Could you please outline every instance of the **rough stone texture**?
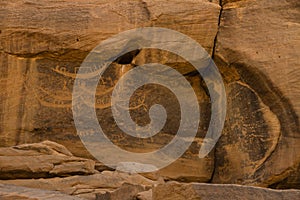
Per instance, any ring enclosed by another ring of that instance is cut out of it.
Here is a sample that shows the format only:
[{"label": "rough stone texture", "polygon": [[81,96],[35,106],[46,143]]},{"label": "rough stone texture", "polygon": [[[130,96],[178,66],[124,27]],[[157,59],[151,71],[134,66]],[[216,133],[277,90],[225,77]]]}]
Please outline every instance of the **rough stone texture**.
[{"label": "rough stone texture", "polygon": [[[194,1],[190,0],[183,2],[179,0],[170,1],[166,0],[126,1],[109,0],[88,2],[80,0],[47,1],[43,0],[38,2],[17,0],[12,2],[1,2],[0,11],[0,60],[1,64],[0,73],[0,145],[5,146],[49,140],[63,144],[76,156],[92,158],[80,141],[75,130],[71,108],[72,97],[71,95],[74,79],[79,66],[89,51],[102,41],[117,33],[137,27],[153,26],[164,27],[179,31],[191,37],[201,44],[208,52],[212,53],[218,26],[218,21],[220,6],[207,0]],[[164,129],[155,137],[148,140],[136,139],[121,132],[115,125],[110,109],[109,91],[115,84],[120,73],[121,64],[127,65],[128,69],[150,59],[144,59],[147,54],[157,55],[154,60],[171,63],[174,68],[180,69],[182,73],[188,73],[192,70],[179,58],[175,56],[170,60],[166,60],[169,54],[165,52],[157,53],[143,50],[131,64],[128,55],[117,61],[106,74],[108,75],[100,81],[104,86],[99,86],[96,108],[100,123],[110,139],[124,149],[138,152],[151,151],[166,145],[177,131],[179,119],[178,115],[179,109],[178,103],[170,92],[156,86],[148,86],[148,93],[144,92],[147,88],[138,91],[132,106],[138,105],[138,109],[133,110],[133,115],[138,123],[149,123],[147,112],[151,104],[160,103],[166,106],[169,119]],[[209,181],[213,171],[213,153],[207,158],[200,160],[197,156],[201,141],[196,139],[193,145],[181,160],[166,168],[160,174],[169,179],[182,178],[188,180]],[[209,107],[208,97],[198,84],[202,81],[196,76],[187,77],[195,86],[201,108],[204,112],[209,113]],[[198,135],[199,139],[206,133],[208,120],[207,115],[203,113]],[[184,169],[182,175],[178,175],[178,171],[171,171],[175,169]]]},{"label": "rough stone texture", "polygon": [[[147,139],[137,139],[122,133],[115,125],[110,109],[110,101],[111,89],[121,75],[120,70],[122,66],[127,71],[138,65],[150,62],[158,62],[169,65],[181,72],[191,84],[197,96],[201,110],[201,120],[197,137],[187,152],[173,164],[155,173],[144,175],[156,179],[160,177],[171,180],[246,184],[277,188],[300,188],[300,165],[299,116],[300,112],[299,89],[299,48],[300,44],[299,31],[299,0],[276,1],[270,0],[223,0],[219,27],[220,7],[215,0],[161,1],[128,1],[107,0],[87,2],[83,0],[41,1],[17,1],[0,2],[0,146],[8,146],[41,141],[46,139],[56,141],[64,145],[76,156],[91,157],[81,143],[74,127],[71,108],[71,95],[74,79],[79,66],[89,51],[106,38],[123,31],[137,27],[153,26],[170,28],[181,32],[191,37],[201,44],[213,57],[223,77],[227,93],[228,104],[226,121],[223,134],[214,152],[204,159],[198,159],[198,152],[210,120],[210,102],[205,85],[188,63],[181,58],[166,52],[155,50],[143,50],[126,55],[115,61],[106,74],[97,90],[96,109],[100,123],[107,135],[114,143],[127,150],[138,152],[148,152],[160,148],[169,142],[177,132],[179,119],[179,104],[170,91],[154,85],[146,86],[138,90],[132,98],[132,117],[140,126],[149,123],[147,112],[154,102],[165,106],[169,117],[165,127],[157,136]],[[47,165],[42,168],[26,168],[26,173],[37,176],[36,172],[47,173],[51,171],[56,175],[70,174],[80,164],[77,159],[57,166]],[[67,158],[74,158],[70,152],[60,147],[54,148],[48,145],[46,155],[54,159],[52,153],[63,155]],[[10,148],[6,148],[0,163],[8,170],[6,178],[15,176],[13,169],[4,162]],[[13,161],[14,165],[23,170],[21,162]],[[107,169],[98,164],[95,168],[101,171]],[[80,194],[89,193],[85,187]]]},{"label": "rough stone texture", "polygon": [[103,194],[97,194],[96,196],[96,200],[120,200],[118,199],[127,200],[135,200],[138,193],[145,191],[145,187],[144,187],[140,185],[134,185],[126,183],[116,190],[112,192],[107,192]]},{"label": "rough stone texture", "polygon": [[158,200],[219,200],[221,199],[226,200],[230,200],[234,199],[239,200],[279,200],[300,199],[300,190],[275,190],[263,188],[247,186],[243,186],[230,184],[231,185],[221,184],[204,184],[198,183],[182,184],[174,182],[170,182],[170,183],[159,185],[153,189],[153,199]]},{"label": "rough stone texture", "polygon": [[0,148],[0,179],[34,178],[48,177],[59,176],[64,176],[80,174],[91,174],[95,173],[95,162],[92,160],[76,157],[71,154],[65,147],[56,143],[48,141],[45,141],[40,143],[26,144],[10,147],[4,147]]},{"label": "rough stone texture", "polygon": [[152,189],[150,189],[150,190],[138,193],[136,197],[137,200],[152,200]]},{"label": "rough stone texture", "polygon": [[11,185],[0,184],[0,199],[3,200],[13,200],[11,199],[18,200],[63,200],[61,199],[68,200],[84,200],[81,198],[72,196],[60,193],[61,192],[44,190],[39,189],[35,189],[17,186]]},{"label": "rough stone texture", "polygon": [[[0,180],[0,184],[8,184],[20,186],[33,188],[37,188],[47,190],[59,191],[63,193],[92,200],[95,199],[96,194],[103,194],[108,193],[107,196],[111,196],[115,199],[120,196],[120,191],[126,190],[126,184],[137,186],[139,188],[149,188],[164,182],[153,181],[146,178],[140,175],[136,174],[132,175],[124,173],[112,172],[108,171],[104,171],[104,172],[92,175],[82,176],[74,176],[63,178],[58,177],[54,178],[40,179],[28,179],[6,180]],[[133,193],[138,194],[141,190],[132,189]],[[126,194],[131,195],[129,192]]]},{"label": "rough stone texture", "polygon": [[[225,77],[231,72],[231,79],[225,78],[228,95],[227,119],[223,135],[216,149],[215,159],[216,158],[213,182],[218,183],[231,183],[248,184],[281,188],[299,188],[300,177],[299,170],[300,157],[299,122],[300,108],[299,99],[300,89],[299,85],[300,65],[299,58],[300,50],[299,1],[294,0],[282,1],[263,0],[259,1],[247,0],[239,1],[227,0],[222,2],[223,6],[219,30],[216,44],[215,59]],[[232,78],[235,72],[237,78]]]}]

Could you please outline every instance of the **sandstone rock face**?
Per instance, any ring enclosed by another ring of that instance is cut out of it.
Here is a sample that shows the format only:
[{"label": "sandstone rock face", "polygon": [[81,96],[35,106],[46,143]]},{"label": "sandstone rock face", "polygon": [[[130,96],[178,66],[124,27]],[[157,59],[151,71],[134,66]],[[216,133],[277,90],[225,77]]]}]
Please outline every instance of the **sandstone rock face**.
[{"label": "sandstone rock face", "polygon": [[[107,200],[127,200],[176,199],[181,200],[204,199],[270,199],[296,199],[300,198],[300,190],[275,190],[235,185],[205,184],[192,183],[190,184],[184,184],[176,182],[172,182],[165,183],[161,177],[156,181],[150,180],[139,174],[129,174],[102,168],[97,164],[100,168],[102,172],[97,171],[94,161],[86,159],[75,157],[63,146],[53,142],[45,141],[41,143],[25,144],[8,148],[2,147],[1,151],[5,156],[0,155],[1,162],[1,179],[14,178],[16,180],[0,180],[0,199],[66,199]],[[10,162],[9,169],[6,162],[2,162],[4,156]],[[86,171],[86,162],[92,162],[88,171]],[[52,167],[58,166],[56,172]],[[151,176],[148,173],[144,176]],[[87,173],[95,173],[90,175]]]},{"label": "sandstone rock face", "polygon": [[223,7],[216,46],[215,59],[219,66],[223,68],[225,74],[231,70],[237,72],[239,79],[229,80],[228,88],[228,116],[223,135],[216,149],[216,167],[213,179],[214,183],[234,183],[286,188],[293,187],[299,187],[299,164],[300,158],[298,153],[300,149],[299,130],[299,116],[300,112],[299,97],[300,92],[299,83],[300,64],[299,59],[300,48],[299,23],[299,1],[271,1],[267,0],[257,1],[248,0],[240,1],[223,1]]},{"label": "sandstone rock face", "polygon": [[[123,132],[117,127],[111,112],[110,99],[112,89],[123,74],[136,66],[151,62],[157,62],[171,66],[185,76],[192,86],[198,99],[201,115],[197,137],[182,157],[169,166],[155,173],[143,175],[153,179],[161,177],[167,180],[246,184],[277,188],[300,188],[300,162],[299,119],[300,111],[299,96],[300,54],[299,2],[295,0],[278,1],[266,0],[223,0],[220,7],[218,1],[213,0],[161,1],[157,0],[131,1],[108,0],[87,2],[83,0],[41,1],[37,2],[16,0],[11,2],[0,2],[0,146],[3,146],[0,153],[0,178],[35,178],[72,175],[93,174],[95,169],[103,173],[89,176],[31,180],[15,180],[19,185],[56,190],[66,189],[65,193],[80,196],[87,194],[88,198],[94,198],[97,193],[106,194],[107,198],[125,183],[138,184],[134,181],[129,181],[114,174],[107,177],[108,169],[101,164],[95,165],[90,155],[80,141],[74,125],[72,111],[72,89],[78,69],[86,56],[99,43],[115,34],[134,28],[151,26],[168,28],[182,32],[197,41],[212,55],[222,75],[226,89],[227,101],[227,117],[222,135],[215,149],[205,158],[199,160],[198,153],[209,124],[211,112],[211,102],[205,83],[186,60],[169,52],[158,50],[142,49],[125,55],[115,60],[99,82],[96,94],[96,112],[100,124],[109,139],[115,144],[126,150],[141,153],[153,151],[162,147],[172,140],[178,129],[180,118],[180,107],[173,93],[156,85],[147,85],[138,89],[131,99],[132,117],[137,124],[146,125],[150,121],[148,113],[152,104],[161,104],[166,108],[168,116],[166,124],[160,133],[153,137],[145,139],[131,137]],[[191,185],[175,187],[176,188],[187,187],[187,191],[199,197]],[[56,141],[70,150],[51,142],[36,143],[45,140]],[[250,194],[257,189],[238,187]],[[239,194],[233,185],[232,194]],[[99,178],[103,183],[90,181]],[[270,192],[275,198],[277,193]],[[265,192],[260,192],[263,198]]]},{"label": "sandstone rock face", "polygon": [[250,200],[254,199],[261,200],[279,200],[300,199],[300,190],[275,190],[256,187],[235,185],[209,184],[192,183],[190,184],[181,184],[174,182],[170,182],[170,183],[159,185],[153,189],[153,199],[158,200],[199,200],[197,199],[206,200],[217,200],[221,199],[228,200],[234,199],[241,200]]},{"label": "sandstone rock face", "polygon": [[[29,1],[1,2],[0,43],[1,80],[0,109],[0,146],[7,146],[48,140],[55,141],[67,147],[74,155],[92,158],[80,141],[74,125],[71,107],[72,103],[72,87],[79,67],[86,55],[103,40],[123,31],[138,27],[144,27],[148,26],[163,27],[179,31],[191,37],[198,42],[211,54],[214,46],[214,39],[218,29],[219,5],[205,0],[198,1],[190,0],[183,2],[178,0],[174,1],[115,1],[96,1],[90,2],[65,0],[58,2],[40,1],[36,3]],[[167,52],[141,50],[135,58],[127,55],[113,63],[100,83],[97,94],[96,109],[100,124],[107,135],[114,143],[127,150],[138,152],[149,152],[168,144],[176,133],[179,125],[179,106],[177,101],[170,91],[155,85],[146,86],[137,91],[131,105],[138,108],[133,110],[132,115],[136,122],[141,125],[149,123],[148,111],[151,105],[158,103],[164,105],[168,113],[168,120],[163,130],[155,137],[148,139],[137,139],[124,134],[115,124],[110,107],[110,91],[119,79],[121,67],[125,65],[127,70],[147,62],[159,61],[163,64],[168,63],[186,76],[192,84],[199,99],[199,105],[205,114],[201,115],[202,119],[198,133],[198,139],[194,141],[193,145],[182,158],[158,174],[168,179],[179,179],[193,181],[209,181],[213,171],[213,153],[204,159],[198,159],[198,153],[201,143],[201,138],[205,134],[209,120],[209,98],[201,87],[205,87],[197,75],[189,75],[193,69],[188,65],[186,61]],[[176,169],[181,169],[181,175]]]},{"label": "sandstone rock face", "polygon": [[[0,179],[16,179],[14,180],[0,180],[0,184],[4,184],[2,189],[0,185],[0,198],[3,191],[3,196],[12,198],[14,197],[22,199],[23,190],[16,189],[16,193],[11,192],[14,190],[7,190],[8,185],[12,185],[38,189],[57,191],[77,197],[94,200],[97,194],[100,199],[103,197],[113,199],[132,199],[136,197],[138,193],[150,190],[154,186],[160,183],[165,183],[161,178],[159,181],[153,181],[138,174],[132,174],[122,173],[103,168],[100,164],[95,165],[95,161],[83,158],[74,157],[70,151],[63,146],[54,142],[45,141],[40,143],[26,144],[10,147],[2,147],[0,155]],[[42,198],[44,193],[24,188],[25,193],[29,195],[24,197],[25,199],[36,198]],[[95,170],[100,167],[102,172]],[[46,192],[45,195],[46,197],[51,192]]]},{"label": "sandstone rock face", "polygon": [[43,143],[25,144],[21,145],[12,147],[4,147],[0,148],[0,167],[1,171],[0,175],[0,179],[32,178],[50,177],[57,176],[64,176],[80,174],[91,174],[95,173],[95,161],[87,159],[76,157],[71,154],[65,147],[56,143],[48,141],[41,142]]}]

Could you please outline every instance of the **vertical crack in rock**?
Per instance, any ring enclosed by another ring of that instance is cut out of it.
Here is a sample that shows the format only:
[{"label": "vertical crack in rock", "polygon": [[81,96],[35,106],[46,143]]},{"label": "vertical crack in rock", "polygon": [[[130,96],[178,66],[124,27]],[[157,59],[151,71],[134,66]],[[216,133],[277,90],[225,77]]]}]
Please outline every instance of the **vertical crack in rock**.
[{"label": "vertical crack in rock", "polygon": [[[221,19],[223,8],[222,4],[222,0],[219,0],[219,6],[221,7],[220,10],[218,20],[218,29],[214,39],[214,42],[212,52],[212,59],[214,59],[215,49],[216,48],[217,38],[219,31]],[[207,182],[211,183],[215,174],[216,168],[216,162],[215,158],[216,160],[215,156],[214,156],[213,169],[210,180]],[[215,147],[213,151],[214,154],[213,155],[215,155],[216,149]]]},{"label": "vertical crack in rock", "polygon": [[214,59],[215,50],[217,41],[217,37],[219,33],[221,19],[223,10],[222,1],[223,0],[219,0],[220,12],[219,11],[218,25],[218,29],[214,39],[214,41],[212,53],[212,59]]},{"label": "vertical crack in rock", "polygon": [[217,165],[216,167],[216,162],[217,164],[215,156],[216,154],[216,148],[214,148],[213,151],[213,156],[214,154],[213,161],[213,169],[210,180],[209,179],[208,183],[212,183],[215,173]]}]

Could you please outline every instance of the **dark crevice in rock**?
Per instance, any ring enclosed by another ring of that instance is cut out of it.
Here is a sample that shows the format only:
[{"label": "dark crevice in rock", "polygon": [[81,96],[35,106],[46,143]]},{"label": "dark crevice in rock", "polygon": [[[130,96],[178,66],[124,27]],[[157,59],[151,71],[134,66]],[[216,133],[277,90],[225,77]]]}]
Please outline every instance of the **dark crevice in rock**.
[{"label": "dark crevice in rock", "polygon": [[216,50],[217,38],[217,37],[219,33],[220,26],[222,14],[223,11],[222,0],[219,0],[219,4],[221,8],[220,9],[218,21],[218,29],[214,39],[214,42],[212,52],[212,59],[214,59],[214,55]]},{"label": "dark crevice in rock", "polygon": [[12,170],[8,172],[1,172],[1,180],[13,180],[17,178],[18,179],[31,179],[48,178],[53,178],[57,176],[58,175],[52,174],[51,174],[48,172],[42,172],[29,174],[27,170]]},{"label": "dark crevice in rock", "polygon": [[[218,20],[218,29],[214,39],[214,42],[212,52],[212,59],[214,59],[216,49],[217,39],[217,38],[219,31],[221,21],[222,11],[223,11],[222,0],[219,0],[219,6],[221,7],[220,10]],[[210,180],[209,179],[208,183],[211,183],[214,177],[216,169],[217,164],[216,159],[215,157],[214,159],[213,170]],[[215,147],[214,150],[214,154],[215,156],[216,149]],[[209,94],[207,90],[206,92],[208,94]]]},{"label": "dark crevice in rock", "polygon": [[[216,153],[216,146],[213,150],[214,160],[213,165],[213,169],[210,180],[206,183],[213,183],[213,179],[215,175],[217,164],[216,159],[216,155],[215,157]],[[216,145],[217,147],[217,144]]]},{"label": "dark crevice in rock", "polygon": [[6,51],[0,51],[0,53],[6,54],[8,55],[17,57],[22,58],[36,58],[40,57],[47,58],[54,58],[58,60],[63,60],[67,59],[68,61],[72,60],[81,61],[88,55],[89,51],[84,51],[77,49],[59,49],[61,50],[53,51],[42,51],[34,53],[14,53]]},{"label": "dark crevice in rock", "polygon": [[117,62],[119,64],[131,64],[133,60],[138,54],[141,51],[139,50],[135,50],[133,51],[132,51],[120,56],[120,57],[117,58],[115,62]]}]

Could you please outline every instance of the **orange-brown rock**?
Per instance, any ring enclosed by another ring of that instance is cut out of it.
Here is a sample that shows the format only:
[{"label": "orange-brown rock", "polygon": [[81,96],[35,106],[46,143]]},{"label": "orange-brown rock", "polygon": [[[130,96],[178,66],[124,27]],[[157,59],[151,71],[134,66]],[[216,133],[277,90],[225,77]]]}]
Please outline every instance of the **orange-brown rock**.
[{"label": "orange-brown rock", "polygon": [[35,189],[17,186],[10,185],[0,184],[0,199],[3,200],[9,200],[13,199],[18,200],[62,200],[60,199],[69,200],[84,200],[81,198],[72,196],[61,193],[57,191],[51,191],[47,190]]},{"label": "orange-brown rock", "polygon": [[7,179],[30,178],[43,178],[58,176],[67,176],[79,174],[91,174],[95,173],[95,162],[92,160],[73,156],[65,147],[56,143],[48,141],[45,141],[41,143],[25,144],[17,146],[9,147],[4,147],[0,148],[0,179]]},{"label": "orange-brown rock", "polygon": [[[91,175],[77,175],[69,177],[42,178],[40,179],[27,179],[5,180],[0,180],[0,184],[11,185],[33,188],[46,190],[57,191],[76,197],[80,197],[85,199],[94,200],[97,194],[103,198],[106,196],[116,198],[120,197],[121,193],[120,192],[127,189],[132,191],[127,193],[129,197],[136,194],[137,195],[140,191],[148,190],[152,187],[160,183],[164,183],[161,181],[153,181],[146,178],[140,175],[136,174],[133,175],[124,173],[106,171],[104,172]],[[126,192],[123,194],[126,195]]]},{"label": "orange-brown rock", "polygon": [[226,200],[230,200],[234,199],[239,200],[250,200],[254,199],[261,200],[279,200],[300,199],[300,190],[275,190],[257,187],[236,185],[232,184],[204,184],[198,183],[182,184],[174,182],[169,183],[159,185],[153,189],[153,199],[158,200],[213,200],[217,200],[221,199]]},{"label": "orange-brown rock", "polygon": [[228,80],[229,84],[227,85],[228,99],[227,119],[223,135],[217,147],[215,156],[216,160],[213,182],[218,183],[235,183],[284,188],[294,187],[299,188],[300,178],[299,170],[300,158],[300,139],[299,119],[300,111],[300,92],[299,81],[300,67],[299,56],[300,52],[299,21],[299,2],[295,0],[283,1],[275,1],[263,0],[259,1],[245,0],[238,1],[232,0],[225,0],[223,4],[220,25],[216,45],[215,57],[224,74],[235,70],[239,77],[234,80]]},{"label": "orange-brown rock", "polygon": [[[14,175],[15,170],[25,170],[22,176],[31,177],[42,177],[51,171],[56,175],[70,174],[76,167],[91,160],[75,158],[72,154],[79,157],[92,158],[80,141],[75,129],[71,107],[72,103],[72,89],[78,68],[87,54],[102,41],[120,32],[134,28],[150,26],[170,28],[186,34],[201,44],[213,57],[223,77],[227,96],[227,117],[222,135],[215,150],[203,159],[199,159],[198,153],[209,124],[211,103],[205,83],[184,59],[165,51],[143,49],[123,56],[115,61],[100,82],[97,92],[96,110],[99,121],[109,139],[122,148],[135,152],[149,152],[160,148],[168,143],[176,133],[180,119],[179,105],[175,97],[169,90],[152,84],[138,89],[132,98],[132,117],[140,126],[149,123],[148,113],[150,106],[157,102],[166,108],[168,115],[167,123],[160,133],[149,139],[134,138],[123,133],[115,124],[110,107],[111,90],[121,76],[120,69],[125,66],[127,70],[148,62],[159,62],[170,66],[182,73],[191,84],[197,96],[201,110],[201,118],[197,137],[184,155],[171,165],[153,174],[144,175],[154,179],[160,177],[170,180],[246,184],[277,188],[300,188],[300,147],[299,134],[300,96],[299,77],[300,73],[299,58],[299,4],[297,0],[276,1],[268,0],[221,0],[222,9],[215,0],[188,0],[183,2],[179,0],[151,0],[122,1],[116,0],[92,1],[76,0],[48,1],[42,0],[38,2],[17,0],[0,2],[0,145],[5,147],[48,140],[55,141],[67,147],[72,153],[61,147],[47,143],[46,152],[39,153],[32,151],[39,155],[54,157],[52,153],[68,159],[76,159],[56,166],[43,161],[43,168],[27,167],[26,156],[16,157],[23,162],[12,161],[17,168],[9,166],[9,152],[20,152],[13,147],[5,149],[0,164],[5,167],[7,173],[1,173],[4,179]],[[91,171],[78,171],[74,170],[78,173],[86,173]],[[97,164],[100,171],[104,168]]]},{"label": "orange-brown rock", "polygon": [[[72,87],[79,67],[86,55],[103,40],[123,31],[138,27],[152,26],[170,28],[188,35],[201,44],[211,54],[213,50],[215,37],[218,29],[219,5],[205,0],[198,1],[190,0],[183,2],[178,0],[174,1],[127,1],[111,0],[87,2],[81,0],[73,1],[65,0],[57,2],[42,1],[36,2],[28,1],[1,2],[0,43],[0,58],[1,66],[0,89],[0,146],[7,146],[48,140],[55,141],[67,147],[74,155],[92,158],[80,141],[74,125],[71,107],[72,103]],[[99,86],[97,95],[99,100],[96,105],[99,122],[110,139],[121,147],[135,152],[150,151],[166,145],[177,131],[180,119],[178,103],[170,91],[154,86],[150,86],[139,91],[133,101],[133,106],[143,102],[132,114],[137,123],[145,124],[149,122],[147,111],[153,103],[160,103],[165,106],[169,117],[164,129],[156,137],[148,140],[136,139],[121,132],[114,122],[110,107],[110,93],[106,94],[115,84],[119,77],[121,65],[127,65],[129,69],[135,66],[149,61],[147,51],[142,50],[135,60],[127,56],[116,61],[100,82],[105,85]],[[160,175],[169,179],[177,179],[206,182],[210,180],[213,170],[213,153],[204,159],[198,159],[198,153],[202,140],[198,138],[183,158],[161,172]],[[169,56],[167,52],[154,53],[151,61],[158,60],[165,64],[170,63],[174,68],[181,69],[181,73],[190,73],[191,69],[185,61],[175,56],[171,59],[163,59]],[[209,113],[209,99],[199,85],[202,81],[196,76],[187,77],[193,84],[197,93],[203,113]],[[203,137],[206,131],[208,122],[207,114],[203,114],[197,137]],[[175,169],[181,169],[183,173],[179,173]]]}]

